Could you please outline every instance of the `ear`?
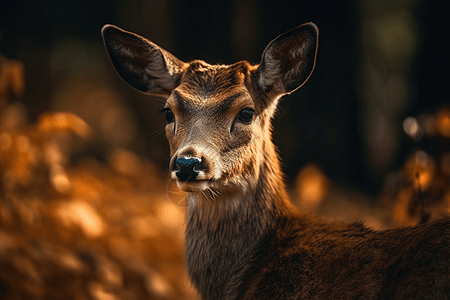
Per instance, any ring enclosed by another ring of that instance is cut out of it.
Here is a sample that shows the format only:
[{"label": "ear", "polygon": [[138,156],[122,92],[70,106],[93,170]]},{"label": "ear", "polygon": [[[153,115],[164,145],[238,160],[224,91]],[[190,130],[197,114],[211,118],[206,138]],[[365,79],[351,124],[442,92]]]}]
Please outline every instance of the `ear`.
[{"label": "ear", "polygon": [[102,29],[102,35],[105,47],[108,53],[112,63],[119,74],[128,84],[142,92],[158,95],[169,95],[172,91],[179,83],[182,75],[187,65],[165,50],[148,40],[136,34],[121,29],[113,25],[105,25]]},{"label": "ear", "polygon": [[316,25],[312,23],[306,23],[279,36],[270,43],[263,52],[261,63],[256,71],[256,80],[259,87],[270,99],[274,99],[279,96],[293,92],[305,83],[314,69],[318,45],[318,29]]}]

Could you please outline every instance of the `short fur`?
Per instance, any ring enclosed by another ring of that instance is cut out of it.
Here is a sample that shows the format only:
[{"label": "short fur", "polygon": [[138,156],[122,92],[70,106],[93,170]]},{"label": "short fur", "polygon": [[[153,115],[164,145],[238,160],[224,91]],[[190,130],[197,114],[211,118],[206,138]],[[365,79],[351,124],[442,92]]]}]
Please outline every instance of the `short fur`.
[{"label": "short fur", "polygon": [[[228,299],[450,299],[450,218],[419,226],[374,232],[360,224],[347,224],[327,221],[299,213],[288,200],[277,154],[271,139],[271,120],[280,97],[296,90],[308,79],[315,65],[318,41],[318,30],[314,24],[308,22],[276,38],[266,47],[259,65],[241,62],[231,65],[211,65],[199,60],[188,63],[183,62],[145,38],[107,24],[102,31],[106,48],[115,67],[125,81],[142,92],[169,96],[164,109],[168,114],[166,132],[171,151],[170,170],[179,187],[186,192],[188,203],[186,219],[186,258],[190,278],[204,300]],[[196,180],[180,181],[180,163],[190,160],[200,162],[191,170],[188,165],[183,165],[183,178],[191,171]],[[248,122],[248,112],[254,111],[254,117]]]}]

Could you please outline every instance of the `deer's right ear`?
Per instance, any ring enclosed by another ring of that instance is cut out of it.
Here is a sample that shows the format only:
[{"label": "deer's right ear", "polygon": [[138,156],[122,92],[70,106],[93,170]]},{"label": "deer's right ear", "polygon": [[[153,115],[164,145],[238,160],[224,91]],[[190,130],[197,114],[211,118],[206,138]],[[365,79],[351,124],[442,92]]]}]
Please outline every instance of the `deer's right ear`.
[{"label": "deer's right ear", "polygon": [[160,95],[169,95],[172,91],[179,83],[182,75],[187,65],[165,50],[148,40],[136,34],[121,29],[113,25],[105,25],[102,29],[102,35],[106,49],[113,65],[121,77],[129,84],[140,91],[151,94]]}]

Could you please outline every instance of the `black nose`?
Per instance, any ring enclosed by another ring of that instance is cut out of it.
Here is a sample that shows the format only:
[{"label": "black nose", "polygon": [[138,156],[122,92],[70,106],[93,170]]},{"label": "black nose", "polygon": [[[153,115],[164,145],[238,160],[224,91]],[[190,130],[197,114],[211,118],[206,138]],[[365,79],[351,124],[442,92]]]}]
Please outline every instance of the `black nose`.
[{"label": "black nose", "polygon": [[201,164],[201,159],[195,157],[187,158],[183,157],[179,157],[176,161],[176,174],[179,179],[183,181],[186,181],[195,180],[199,172]]}]

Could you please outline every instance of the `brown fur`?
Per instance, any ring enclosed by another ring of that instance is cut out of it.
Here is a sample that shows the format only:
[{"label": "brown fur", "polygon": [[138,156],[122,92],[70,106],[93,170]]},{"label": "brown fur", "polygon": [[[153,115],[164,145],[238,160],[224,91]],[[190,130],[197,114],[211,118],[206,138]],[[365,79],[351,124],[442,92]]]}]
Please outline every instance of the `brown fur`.
[{"label": "brown fur", "polygon": [[[204,300],[231,299],[450,299],[450,220],[446,219],[420,226],[382,231],[374,231],[359,224],[346,224],[327,221],[299,213],[288,200],[276,151],[271,139],[271,120],[280,96],[293,92],[307,80],[314,68],[317,49],[318,31],[314,24],[308,23],[298,27],[280,36],[269,44],[265,50],[260,64],[255,66],[243,61],[229,66],[208,64],[202,61],[182,62],[150,41],[111,25],[105,26],[102,32],[107,50],[117,71],[129,84],[143,92],[168,96],[165,108],[168,118],[166,133],[171,149],[170,172],[180,188],[185,191],[188,202],[186,221],[186,259],[190,278]],[[256,112],[250,121],[247,116],[249,109]],[[188,180],[182,180],[181,171]]]}]

